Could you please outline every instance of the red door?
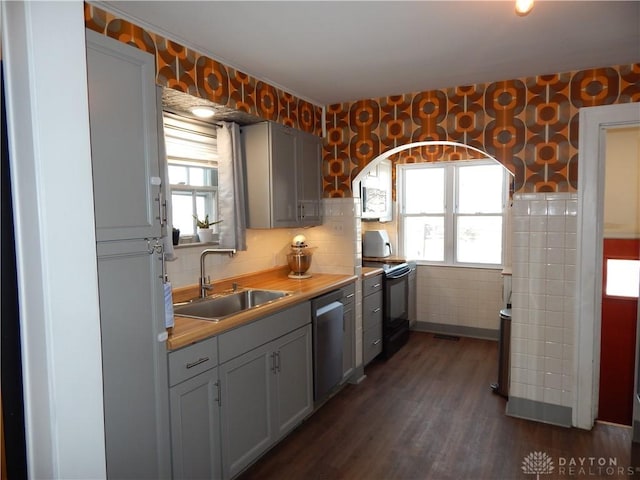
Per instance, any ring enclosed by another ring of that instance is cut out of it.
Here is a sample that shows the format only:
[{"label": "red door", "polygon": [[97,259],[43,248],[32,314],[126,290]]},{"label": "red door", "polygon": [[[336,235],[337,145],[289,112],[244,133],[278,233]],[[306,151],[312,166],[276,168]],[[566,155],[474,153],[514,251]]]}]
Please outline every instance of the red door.
[{"label": "red door", "polygon": [[606,295],[607,277],[607,260],[614,259],[636,260],[640,258],[640,239],[604,239],[603,289],[602,306],[600,374],[598,419],[619,424],[632,425],[636,330],[638,298]]}]

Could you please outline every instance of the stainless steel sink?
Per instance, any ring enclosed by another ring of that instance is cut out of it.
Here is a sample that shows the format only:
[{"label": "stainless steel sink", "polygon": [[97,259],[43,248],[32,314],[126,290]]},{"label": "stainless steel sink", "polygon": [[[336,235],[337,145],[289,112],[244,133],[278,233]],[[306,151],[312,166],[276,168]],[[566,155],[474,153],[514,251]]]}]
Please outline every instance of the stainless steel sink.
[{"label": "stainless steel sink", "polygon": [[232,315],[270,302],[291,295],[291,292],[270,290],[252,289],[247,289],[219,296],[211,297],[202,299],[198,299],[188,303],[174,305],[174,314],[181,316],[202,319],[216,322],[224,319]]}]

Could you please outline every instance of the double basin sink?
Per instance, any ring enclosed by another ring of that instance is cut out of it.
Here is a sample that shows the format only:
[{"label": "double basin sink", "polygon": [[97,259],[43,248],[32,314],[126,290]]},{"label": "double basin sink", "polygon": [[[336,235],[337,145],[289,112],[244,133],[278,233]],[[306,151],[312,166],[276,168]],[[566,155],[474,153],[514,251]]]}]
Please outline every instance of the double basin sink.
[{"label": "double basin sink", "polygon": [[273,290],[251,289],[244,289],[219,296],[214,296],[174,305],[174,314],[181,316],[217,322],[236,314],[274,301],[284,297],[290,296],[292,292]]}]

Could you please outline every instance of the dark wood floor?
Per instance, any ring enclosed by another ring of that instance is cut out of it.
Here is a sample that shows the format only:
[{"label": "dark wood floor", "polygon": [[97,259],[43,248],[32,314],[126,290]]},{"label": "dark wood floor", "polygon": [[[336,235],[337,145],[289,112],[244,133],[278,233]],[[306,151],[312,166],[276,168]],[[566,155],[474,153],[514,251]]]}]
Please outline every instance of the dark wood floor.
[{"label": "dark wood floor", "polygon": [[[242,475],[241,480],[260,479],[376,480],[399,479],[537,479],[535,474],[525,474],[522,469],[524,457],[535,451],[547,453],[554,463],[553,474],[540,474],[539,480],[577,478],[629,478],[637,462],[631,458],[631,429],[598,423],[592,432],[553,426],[505,416],[505,399],[492,393],[489,386],[497,378],[497,342],[462,338],[458,341],[436,338],[431,334],[412,332],[409,343],[388,361],[375,361],[366,368],[367,378],[360,385],[348,385],[289,436]],[[571,471],[567,465],[560,471],[561,456],[568,463],[591,457],[616,461],[618,466],[614,471],[588,467]]]}]

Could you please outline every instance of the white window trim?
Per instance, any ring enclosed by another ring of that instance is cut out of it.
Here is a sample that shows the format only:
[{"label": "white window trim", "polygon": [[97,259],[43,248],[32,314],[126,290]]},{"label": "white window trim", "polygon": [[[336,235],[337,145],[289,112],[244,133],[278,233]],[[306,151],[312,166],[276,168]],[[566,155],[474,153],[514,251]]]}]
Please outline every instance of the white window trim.
[{"label": "white window trim", "polygon": [[[508,203],[509,182],[511,177],[503,172],[502,199],[502,210],[500,214],[502,218],[502,247],[500,264],[456,262],[455,257],[456,219],[458,215],[456,201],[458,184],[458,175],[449,173],[455,170],[458,165],[496,165],[494,160],[461,160],[460,161],[400,164],[396,165],[396,190],[398,199],[403,199],[405,187],[404,183],[406,172],[413,169],[432,168],[445,168],[445,184],[444,221],[445,227],[444,258],[442,262],[420,259],[406,258],[413,261],[420,265],[425,265],[449,267],[500,270],[504,269],[505,255],[505,249],[507,245],[506,214]],[[397,200],[398,222],[398,249],[401,256],[406,256],[404,249],[404,217],[417,216],[423,217],[428,216],[441,217],[443,214],[404,214],[404,203]],[[471,216],[494,216],[498,214],[492,213],[490,214],[476,214]],[[454,205],[453,211],[450,211],[449,205]]]}]

